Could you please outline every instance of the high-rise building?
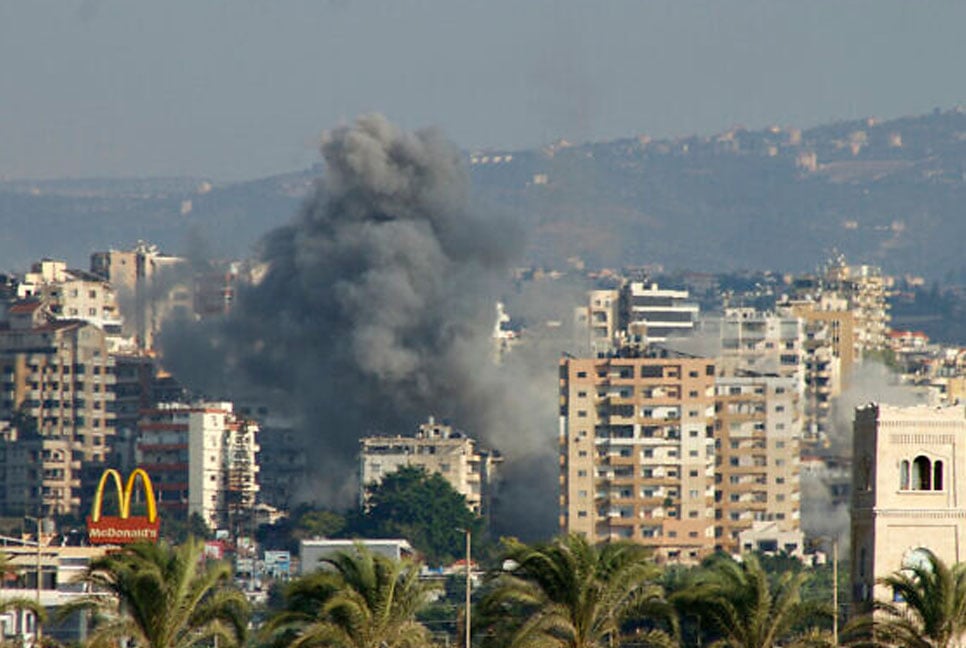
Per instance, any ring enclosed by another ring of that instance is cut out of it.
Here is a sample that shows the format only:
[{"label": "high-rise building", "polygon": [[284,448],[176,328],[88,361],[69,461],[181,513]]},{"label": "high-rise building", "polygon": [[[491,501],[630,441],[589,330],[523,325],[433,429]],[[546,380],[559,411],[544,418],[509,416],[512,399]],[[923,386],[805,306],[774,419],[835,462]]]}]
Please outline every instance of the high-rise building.
[{"label": "high-rise building", "polygon": [[137,449],[138,464],[150,474],[156,488],[159,507],[177,515],[198,514],[212,528],[230,527],[250,515],[260,488],[257,479],[259,468],[257,457],[259,449],[257,439],[258,425],[234,414],[232,402],[214,402],[189,405],[177,403],[161,403],[154,409],[143,412]]},{"label": "high-rise building", "polygon": [[926,548],[950,565],[966,561],[966,481],[958,479],[958,467],[966,463],[966,414],[962,405],[942,408],[924,406],[900,407],[873,403],[855,410],[853,449],[854,454],[851,521],[851,574],[853,615],[871,611],[873,600],[893,601],[893,593],[878,579],[923,560]]},{"label": "high-rise building", "polygon": [[361,502],[365,502],[367,486],[379,482],[386,476],[404,466],[420,467],[431,473],[437,473],[444,477],[456,491],[465,497],[468,508],[478,514],[485,516],[489,514],[489,496],[496,467],[502,460],[501,456],[493,451],[480,448],[476,441],[449,425],[440,423],[431,416],[426,423],[420,425],[414,436],[374,436],[361,438],[360,467]]},{"label": "high-rise building", "polygon": [[127,251],[113,250],[91,254],[91,273],[110,281],[125,304],[128,316],[124,319],[123,334],[135,339],[139,349],[151,349],[164,319],[171,313],[192,313],[194,309],[193,279],[180,276],[178,270],[186,266],[186,261],[180,257],[163,254],[155,246],[140,242],[132,249]]},{"label": "high-rise building", "polygon": [[[39,301],[22,301],[11,306],[7,312],[7,320],[0,329],[0,420],[11,421],[17,435],[17,442],[32,444],[36,438],[64,441],[69,448],[68,468],[57,466],[44,471],[41,487],[43,510],[48,513],[78,513],[81,495],[73,476],[75,462],[84,462],[96,471],[105,464],[115,429],[113,406],[114,365],[104,331],[98,327],[81,321],[55,321]],[[23,514],[22,509],[10,513]]]},{"label": "high-rise building", "polygon": [[751,308],[727,308],[720,322],[720,333],[721,347],[719,363],[719,375],[738,375],[744,371],[766,374],[773,374],[794,378],[795,390],[804,392],[805,377],[803,357],[805,337],[803,321],[794,315],[762,312]]},{"label": "high-rise building", "polygon": [[560,361],[560,525],[563,532],[582,534],[592,542],[626,539],[654,548],[662,559],[696,561],[714,548],[714,447],[715,361],[652,348],[646,352],[629,349],[621,353],[635,357],[565,358]]},{"label": "high-rise building", "polygon": [[794,378],[746,374],[739,376],[718,377],[716,384],[715,424],[716,450],[716,544],[725,551],[740,553],[740,535],[762,522],[775,522],[773,531],[792,532],[800,529],[800,499],[799,458],[802,421],[799,404],[800,395]]}]

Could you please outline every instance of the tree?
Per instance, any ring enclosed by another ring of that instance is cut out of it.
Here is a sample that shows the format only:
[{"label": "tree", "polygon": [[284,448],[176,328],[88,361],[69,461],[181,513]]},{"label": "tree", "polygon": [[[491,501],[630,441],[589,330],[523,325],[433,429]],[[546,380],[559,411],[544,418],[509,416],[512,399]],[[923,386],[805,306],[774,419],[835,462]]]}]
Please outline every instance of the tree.
[{"label": "tree", "polygon": [[404,560],[399,561],[373,553],[360,544],[354,550],[342,552],[323,560],[331,569],[318,570],[292,583],[286,592],[286,608],[267,623],[266,630],[273,645],[284,645],[290,648],[422,648],[430,643],[427,629],[416,621],[416,613],[427,604],[432,586],[419,580],[419,565]]},{"label": "tree", "polygon": [[616,645],[621,635],[623,623],[640,615],[652,623],[642,625],[634,638],[634,644],[663,645],[672,643],[670,635],[657,627],[667,614],[662,588],[655,582],[661,571],[648,559],[645,548],[628,543],[614,542],[595,547],[579,535],[568,535],[546,544],[531,546],[510,540],[505,556],[511,568],[501,572],[490,585],[490,590],[483,598],[481,611],[494,644],[520,648],[543,646],[562,648],[597,648]]},{"label": "tree", "polygon": [[[811,611],[801,603],[801,588],[807,577],[804,572],[785,571],[770,582],[768,575],[754,555],[746,554],[740,562],[720,553],[710,558],[698,572],[694,584],[677,592],[671,600],[682,613],[698,615],[705,629],[715,632],[719,638],[717,645],[729,648],[768,648],[790,639],[794,643],[798,637],[792,636],[796,622]],[[818,639],[807,631],[800,637],[811,645]]]},{"label": "tree", "polygon": [[927,549],[916,549],[917,559],[901,570],[881,579],[880,583],[890,588],[897,602],[877,601],[875,605],[878,613],[873,624],[876,641],[911,648],[936,648],[961,645],[961,641],[966,630],[966,563],[958,563],[951,567]]},{"label": "tree", "polygon": [[191,539],[181,545],[137,543],[93,560],[80,580],[92,587],[92,594],[64,607],[64,616],[80,610],[93,610],[98,617],[88,643],[91,648],[113,647],[121,640],[132,641],[143,648],[190,648],[218,640],[220,646],[239,646],[244,643],[249,614],[249,606],[244,594],[231,585],[231,569],[226,563],[203,561],[203,542]]},{"label": "tree", "polygon": [[430,474],[420,467],[403,467],[385,476],[380,483],[368,486],[366,507],[354,530],[369,537],[404,537],[432,564],[450,562],[464,553],[464,529],[470,529],[476,537],[482,530],[482,520],[467,508],[465,497],[456,492],[447,480],[437,473]]}]

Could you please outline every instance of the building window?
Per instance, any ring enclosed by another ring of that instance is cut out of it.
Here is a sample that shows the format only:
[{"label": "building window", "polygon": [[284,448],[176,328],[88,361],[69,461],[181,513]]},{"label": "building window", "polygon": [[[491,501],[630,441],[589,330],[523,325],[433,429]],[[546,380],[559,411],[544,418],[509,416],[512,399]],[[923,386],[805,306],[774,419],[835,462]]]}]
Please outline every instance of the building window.
[{"label": "building window", "polygon": [[934,463],[933,470],[933,490],[939,491],[943,489],[943,462],[938,460]]},{"label": "building window", "polygon": [[911,484],[912,490],[931,490],[932,474],[932,468],[930,460],[924,456],[917,456],[912,464]]},{"label": "building window", "polygon": [[908,460],[902,460],[900,463],[900,490],[909,490],[910,486],[910,465]]}]

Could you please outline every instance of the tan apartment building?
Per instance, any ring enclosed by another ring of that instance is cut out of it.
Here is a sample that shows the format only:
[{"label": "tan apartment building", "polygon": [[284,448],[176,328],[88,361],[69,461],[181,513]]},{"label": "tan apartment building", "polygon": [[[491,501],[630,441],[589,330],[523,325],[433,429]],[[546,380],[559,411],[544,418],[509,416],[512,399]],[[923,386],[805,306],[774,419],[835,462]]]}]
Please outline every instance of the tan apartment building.
[{"label": "tan apartment building", "polygon": [[715,387],[716,491],[716,544],[720,549],[733,553],[740,553],[740,535],[764,523],[772,523],[772,530],[778,532],[795,532],[800,530],[800,493],[799,458],[802,421],[799,404],[800,395],[794,378],[746,374],[741,376],[718,377]]},{"label": "tan apartment building", "polygon": [[637,357],[563,358],[560,362],[560,527],[563,532],[581,534],[593,542],[626,539],[654,548],[661,559],[695,561],[714,549],[714,446],[715,360],[685,356],[658,349],[647,351],[627,350],[623,354]]},{"label": "tan apartment building", "polygon": [[111,250],[92,253],[90,263],[91,273],[107,280],[113,285],[124,304],[128,316],[124,319],[123,335],[134,338],[139,349],[152,349],[164,319],[171,313],[192,313],[194,309],[193,279],[180,276],[187,265],[186,259],[161,253],[156,246],[140,242],[130,250]]},{"label": "tan apartment building", "polygon": [[420,425],[414,436],[375,436],[365,437],[360,440],[360,502],[365,503],[366,487],[379,482],[386,476],[405,466],[421,467],[429,473],[437,473],[444,477],[456,491],[465,497],[468,508],[477,514],[485,516],[489,514],[489,496],[495,469],[503,459],[498,453],[480,448],[476,441],[449,425],[440,423],[431,416],[426,423]]},{"label": "tan apartment building", "polygon": [[871,610],[873,599],[892,601],[892,592],[877,582],[880,578],[923,559],[922,549],[929,549],[949,565],[966,561],[966,480],[958,479],[958,467],[966,463],[966,413],[962,405],[942,408],[926,406],[901,407],[873,403],[855,410],[853,448],[854,456],[851,519],[851,552],[852,614],[860,614]]},{"label": "tan apartment building", "polygon": [[[103,330],[83,321],[55,321],[39,301],[24,301],[12,305],[7,312],[7,319],[0,327],[0,420],[10,421],[14,436],[10,442],[39,461],[41,507],[48,513],[79,513],[82,496],[76,480],[81,477],[79,461],[96,473],[107,459],[115,429],[113,408],[114,362]],[[6,474],[8,493],[37,487],[30,471],[20,473],[15,465]],[[17,500],[9,499],[12,515],[24,514]],[[19,450],[12,448],[6,455],[8,461],[16,462]],[[22,474],[24,482],[16,482],[15,474]]]}]

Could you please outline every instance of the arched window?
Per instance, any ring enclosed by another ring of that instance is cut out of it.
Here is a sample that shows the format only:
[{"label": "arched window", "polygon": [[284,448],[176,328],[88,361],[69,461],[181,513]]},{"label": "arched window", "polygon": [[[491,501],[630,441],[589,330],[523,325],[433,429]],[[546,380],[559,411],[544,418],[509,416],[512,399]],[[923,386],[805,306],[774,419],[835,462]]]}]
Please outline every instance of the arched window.
[{"label": "arched window", "polygon": [[933,490],[940,491],[944,489],[943,472],[943,462],[939,460],[934,462],[933,471]]},{"label": "arched window", "polygon": [[908,490],[910,487],[910,465],[908,460],[902,460],[900,463],[900,490]]},{"label": "arched window", "polygon": [[914,459],[912,466],[911,484],[912,490],[931,490],[931,486],[932,468],[930,460],[924,456],[919,456]]}]

